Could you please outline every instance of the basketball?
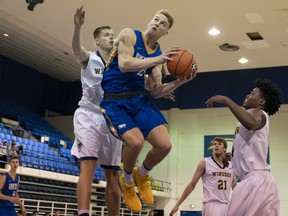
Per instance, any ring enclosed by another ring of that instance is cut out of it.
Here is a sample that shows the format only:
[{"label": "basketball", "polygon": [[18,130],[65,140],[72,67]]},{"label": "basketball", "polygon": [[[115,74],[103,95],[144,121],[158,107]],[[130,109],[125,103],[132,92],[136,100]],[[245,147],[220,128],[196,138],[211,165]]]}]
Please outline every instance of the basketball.
[{"label": "basketball", "polygon": [[197,72],[197,65],[194,56],[190,51],[183,49],[181,49],[181,50],[177,52],[177,54],[171,56],[171,58],[174,60],[168,61],[167,62],[167,68],[169,73],[173,76],[177,78],[182,78],[187,77],[187,79],[192,72]]}]

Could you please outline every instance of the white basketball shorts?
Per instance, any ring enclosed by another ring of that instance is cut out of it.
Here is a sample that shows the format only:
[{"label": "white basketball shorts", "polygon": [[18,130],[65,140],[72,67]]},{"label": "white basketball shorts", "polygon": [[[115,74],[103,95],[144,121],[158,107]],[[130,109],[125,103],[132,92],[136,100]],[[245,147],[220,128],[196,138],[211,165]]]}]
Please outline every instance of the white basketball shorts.
[{"label": "white basketball shorts", "polygon": [[104,118],[101,112],[97,113],[91,111],[83,108],[78,108],[74,114],[74,118],[73,122],[74,128],[75,140],[71,150],[71,155],[72,155],[80,160],[97,160],[97,163],[101,165],[104,168],[114,168],[116,169],[120,167],[121,157],[122,142],[114,137],[110,132],[107,126]]}]

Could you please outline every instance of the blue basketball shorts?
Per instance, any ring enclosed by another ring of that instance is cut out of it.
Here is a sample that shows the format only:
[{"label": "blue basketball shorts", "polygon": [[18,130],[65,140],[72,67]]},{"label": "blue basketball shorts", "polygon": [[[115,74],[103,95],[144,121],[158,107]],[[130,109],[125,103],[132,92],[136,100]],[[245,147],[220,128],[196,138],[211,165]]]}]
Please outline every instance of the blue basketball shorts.
[{"label": "blue basketball shorts", "polygon": [[167,123],[162,113],[156,108],[147,95],[143,94],[134,98],[122,99],[103,99],[100,104],[101,110],[106,120],[107,125],[113,135],[120,139],[123,134],[127,131],[134,128],[139,128],[143,135],[146,140],[147,135],[148,136],[152,129],[160,125]]}]

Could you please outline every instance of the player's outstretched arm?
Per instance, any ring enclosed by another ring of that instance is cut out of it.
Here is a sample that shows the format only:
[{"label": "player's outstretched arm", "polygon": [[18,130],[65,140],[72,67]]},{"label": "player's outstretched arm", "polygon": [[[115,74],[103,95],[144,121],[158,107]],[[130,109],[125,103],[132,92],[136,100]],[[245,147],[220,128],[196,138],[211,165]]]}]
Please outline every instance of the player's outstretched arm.
[{"label": "player's outstretched arm", "polygon": [[266,120],[265,115],[258,109],[254,109],[250,112],[248,112],[242,107],[241,107],[229,98],[225,96],[219,95],[215,95],[207,100],[206,103],[207,107],[212,107],[214,102],[226,105],[238,120],[246,129],[251,130],[256,130],[260,128]]},{"label": "player's outstretched arm", "polygon": [[76,10],[74,17],[74,30],[72,42],[72,47],[74,54],[75,57],[78,63],[79,62],[82,66],[84,70],[86,68],[90,53],[82,46],[81,33],[81,28],[84,23],[85,19],[85,11],[83,10],[83,6],[82,6]]},{"label": "player's outstretched arm", "polygon": [[182,203],[194,189],[202,175],[205,173],[206,164],[204,159],[200,161],[194,174],[192,179],[188,185],[186,187],[180,198],[176,204],[170,212],[169,216],[172,216],[178,211],[179,207]]}]

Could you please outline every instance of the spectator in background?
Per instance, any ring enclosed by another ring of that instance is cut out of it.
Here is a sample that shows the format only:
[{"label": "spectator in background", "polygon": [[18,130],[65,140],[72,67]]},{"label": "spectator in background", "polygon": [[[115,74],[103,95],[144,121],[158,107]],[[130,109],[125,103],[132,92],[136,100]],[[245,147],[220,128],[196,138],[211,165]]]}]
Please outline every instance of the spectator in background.
[{"label": "spectator in background", "polygon": [[8,152],[7,151],[8,142],[5,140],[2,145],[0,149],[0,168],[5,168],[5,164],[6,164],[8,158],[7,155]]},{"label": "spectator in background", "polygon": [[15,140],[12,140],[10,145],[9,156],[11,157],[16,155],[17,156],[18,156],[16,144]]},{"label": "spectator in background", "polygon": [[54,216],[60,216],[60,210],[58,209],[56,209],[54,213]]},{"label": "spectator in background", "polygon": [[33,211],[32,216],[39,216],[39,212],[37,211]]}]

